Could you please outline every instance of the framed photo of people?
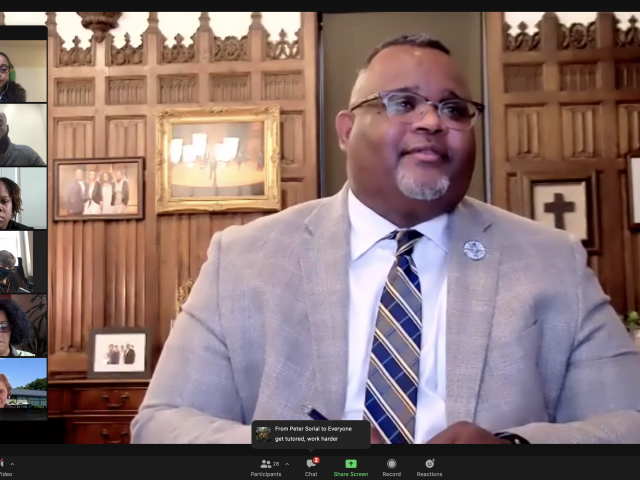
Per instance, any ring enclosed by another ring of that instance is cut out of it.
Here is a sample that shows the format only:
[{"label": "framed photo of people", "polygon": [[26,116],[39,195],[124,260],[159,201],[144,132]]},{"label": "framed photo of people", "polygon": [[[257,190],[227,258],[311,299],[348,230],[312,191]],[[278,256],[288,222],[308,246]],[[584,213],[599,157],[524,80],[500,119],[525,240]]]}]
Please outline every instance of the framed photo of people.
[{"label": "framed photo of people", "polygon": [[100,329],[93,329],[90,334],[87,376],[89,378],[146,379],[151,378],[151,341],[150,328],[109,327]]},{"label": "framed photo of people", "polygon": [[65,159],[53,160],[53,204],[53,221],[121,220],[144,219],[144,157],[123,157],[121,158]]}]

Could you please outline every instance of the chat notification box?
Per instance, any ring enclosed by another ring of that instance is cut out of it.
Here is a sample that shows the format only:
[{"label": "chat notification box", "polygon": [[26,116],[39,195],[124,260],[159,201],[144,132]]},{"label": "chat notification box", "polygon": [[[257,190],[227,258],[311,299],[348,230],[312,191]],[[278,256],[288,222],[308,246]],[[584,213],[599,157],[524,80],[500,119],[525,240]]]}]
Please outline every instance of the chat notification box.
[{"label": "chat notification box", "polygon": [[257,420],[252,423],[252,446],[257,449],[305,449],[311,451],[318,449],[339,449],[343,448],[356,449],[365,449],[371,446],[371,424],[368,420],[340,421],[319,421],[311,420],[291,421]]}]

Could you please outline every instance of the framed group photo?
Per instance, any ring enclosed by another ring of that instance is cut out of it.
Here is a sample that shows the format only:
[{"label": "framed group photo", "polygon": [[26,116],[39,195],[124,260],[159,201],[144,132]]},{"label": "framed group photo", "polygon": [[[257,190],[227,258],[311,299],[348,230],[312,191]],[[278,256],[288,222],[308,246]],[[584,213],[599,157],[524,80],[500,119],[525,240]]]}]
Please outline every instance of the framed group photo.
[{"label": "framed group photo", "polygon": [[151,337],[149,328],[108,327],[110,328],[95,329],[91,331],[89,348],[88,367],[88,378],[137,379],[146,379],[151,377]]},{"label": "framed group photo", "polygon": [[144,159],[140,157],[75,159],[54,160],[53,168],[54,198],[53,221],[120,220],[144,219]]}]

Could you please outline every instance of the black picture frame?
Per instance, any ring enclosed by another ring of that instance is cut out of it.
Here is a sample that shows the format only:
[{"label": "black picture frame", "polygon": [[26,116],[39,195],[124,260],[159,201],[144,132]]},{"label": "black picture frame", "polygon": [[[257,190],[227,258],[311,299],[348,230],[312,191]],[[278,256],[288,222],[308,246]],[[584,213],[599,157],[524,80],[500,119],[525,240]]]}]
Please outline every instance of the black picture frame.
[{"label": "black picture frame", "polygon": [[546,186],[572,184],[580,183],[584,186],[586,207],[587,239],[582,240],[583,246],[590,255],[601,255],[600,234],[600,216],[598,207],[599,201],[598,171],[580,172],[563,172],[552,173],[528,173],[522,175],[523,186],[522,191],[525,217],[535,220],[535,189],[539,186]]},{"label": "black picture frame", "polygon": [[634,170],[640,170],[640,150],[629,152],[626,159],[627,165],[627,170],[626,174],[627,178],[627,201],[628,223],[629,228],[632,232],[636,232],[640,231],[640,211],[636,211],[634,207],[634,192],[640,194],[640,184],[634,186]]},{"label": "black picture frame", "polygon": [[[152,357],[152,344],[151,328],[123,327],[104,327],[106,328],[91,329],[88,352],[87,378],[92,379],[114,379],[145,380],[151,378],[152,372],[152,367],[151,363]],[[144,359],[144,371],[127,372],[125,371],[117,371],[103,372],[95,370],[96,350],[96,335],[122,335],[140,334],[145,334]]]}]

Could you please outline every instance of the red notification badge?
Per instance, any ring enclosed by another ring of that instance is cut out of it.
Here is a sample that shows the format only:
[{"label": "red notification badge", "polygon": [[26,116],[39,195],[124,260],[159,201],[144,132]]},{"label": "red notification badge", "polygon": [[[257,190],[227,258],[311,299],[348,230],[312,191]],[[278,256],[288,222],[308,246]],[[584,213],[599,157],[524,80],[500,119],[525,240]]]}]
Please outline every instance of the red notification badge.
[{"label": "red notification badge", "polygon": [[314,457],[313,459],[313,463],[316,464],[318,464],[320,462],[320,458],[318,457]]}]

